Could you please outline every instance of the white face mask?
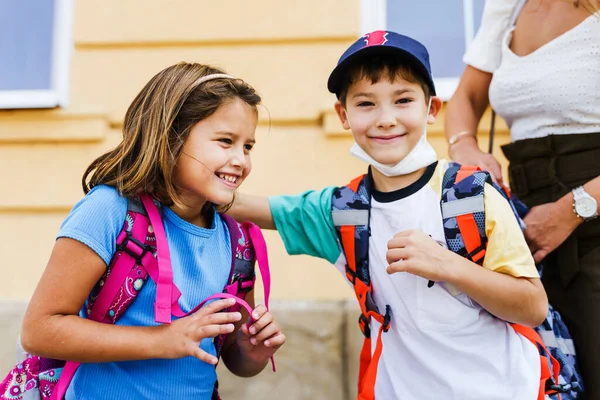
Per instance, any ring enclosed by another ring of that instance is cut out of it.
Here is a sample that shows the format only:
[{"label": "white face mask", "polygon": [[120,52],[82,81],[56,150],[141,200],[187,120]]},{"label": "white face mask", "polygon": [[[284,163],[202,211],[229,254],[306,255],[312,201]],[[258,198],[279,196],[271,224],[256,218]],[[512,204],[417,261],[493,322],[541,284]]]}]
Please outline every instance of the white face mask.
[{"label": "white face mask", "polygon": [[[369,155],[355,142],[350,151],[352,155],[371,165],[384,175],[389,177],[409,174],[434,163],[437,159],[437,154],[426,138],[427,124],[427,120],[423,134],[415,146],[406,157],[396,164],[392,165],[382,164],[376,161]],[[431,98],[428,107],[427,117],[428,119],[431,103]]]}]

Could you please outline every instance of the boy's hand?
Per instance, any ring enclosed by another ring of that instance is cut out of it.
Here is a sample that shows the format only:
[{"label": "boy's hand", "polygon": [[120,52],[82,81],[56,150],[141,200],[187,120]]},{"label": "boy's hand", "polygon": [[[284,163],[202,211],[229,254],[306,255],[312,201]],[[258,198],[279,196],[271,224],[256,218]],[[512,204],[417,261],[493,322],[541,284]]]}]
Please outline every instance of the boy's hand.
[{"label": "boy's hand", "polygon": [[170,324],[165,324],[156,328],[160,331],[157,345],[164,350],[163,358],[174,359],[190,356],[194,356],[200,360],[213,365],[217,363],[217,358],[201,349],[199,345],[202,339],[215,337],[222,334],[227,334],[234,331],[234,323],[241,319],[241,312],[221,312],[221,311],[234,305],[235,301],[232,299],[224,299],[212,302],[191,315],[174,321]]},{"label": "boy's hand", "polygon": [[264,305],[259,305],[253,310],[252,317],[255,321],[249,328],[246,323],[242,325],[238,331],[237,344],[241,353],[252,360],[259,363],[265,362],[285,343],[286,337],[281,331],[277,323],[274,322],[272,314],[268,311]]},{"label": "boy's hand", "polygon": [[389,264],[387,271],[390,274],[398,272],[406,272],[420,276],[431,281],[447,281],[447,267],[454,253],[450,252],[429,236],[422,232],[417,230],[408,230],[396,234],[388,243],[388,250],[386,254],[386,258]]}]

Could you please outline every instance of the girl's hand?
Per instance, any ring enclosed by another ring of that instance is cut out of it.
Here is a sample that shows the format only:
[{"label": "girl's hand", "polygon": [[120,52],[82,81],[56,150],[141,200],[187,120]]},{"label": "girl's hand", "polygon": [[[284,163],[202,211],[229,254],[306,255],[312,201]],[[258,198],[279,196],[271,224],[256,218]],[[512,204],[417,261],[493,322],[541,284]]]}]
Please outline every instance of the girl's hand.
[{"label": "girl's hand", "polygon": [[175,359],[190,356],[196,357],[200,360],[213,365],[218,362],[217,358],[206,352],[200,348],[200,343],[202,339],[215,337],[223,334],[227,334],[234,331],[234,323],[241,319],[241,312],[221,312],[221,311],[234,305],[236,300],[230,299],[222,299],[210,303],[191,315],[174,321],[170,324],[161,325],[159,328],[161,333],[158,345],[164,349],[164,358],[171,359]]},{"label": "girl's hand", "polygon": [[268,311],[264,305],[259,305],[253,310],[252,317],[255,321],[249,328],[246,323],[242,325],[238,331],[237,340],[238,348],[242,355],[258,363],[266,362],[285,342],[286,338],[273,318],[272,314]]},{"label": "girl's hand", "polygon": [[387,270],[388,274],[400,272],[406,272],[417,275],[431,281],[448,281],[448,275],[447,268],[454,253],[446,249],[437,242],[423,232],[416,230],[408,230],[396,234],[388,243],[388,250],[386,254],[386,258],[389,264]]}]

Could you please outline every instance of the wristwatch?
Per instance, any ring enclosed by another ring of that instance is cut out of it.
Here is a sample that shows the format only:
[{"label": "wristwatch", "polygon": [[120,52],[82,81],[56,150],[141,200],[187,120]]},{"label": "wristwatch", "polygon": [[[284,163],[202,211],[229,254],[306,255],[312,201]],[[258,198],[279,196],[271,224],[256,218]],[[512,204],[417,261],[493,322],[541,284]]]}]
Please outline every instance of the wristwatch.
[{"label": "wristwatch", "polygon": [[586,221],[592,220],[598,216],[598,204],[595,198],[586,192],[582,186],[578,186],[572,190],[574,198],[573,209],[576,215]]}]

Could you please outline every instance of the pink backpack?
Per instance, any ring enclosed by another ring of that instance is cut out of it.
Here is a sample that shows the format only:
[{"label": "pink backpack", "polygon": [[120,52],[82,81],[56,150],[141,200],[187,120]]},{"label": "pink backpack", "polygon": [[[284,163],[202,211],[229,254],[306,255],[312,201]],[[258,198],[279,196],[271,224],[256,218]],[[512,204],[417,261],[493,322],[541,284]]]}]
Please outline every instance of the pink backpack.
[{"label": "pink backpack", "polygon": [[[156,283],[155,322],[169,324],[173,315],[180,318],[198,311],[207,301],[223,298],[235,298],[236,304],[227,311],[237,311],[244,307],[251,316],[252,309],[244,300],[245,294],[253,289],[255,280],[254,262],[258,261],[264,288],[264,301],[267,309],[270,289],[270,275],[265,241],[259,228],[251,223],[240,224],[227,215],[221,215],[227,225],[231,239],[232,261],[229,278],[223,292],[210,296],[188,313],[181,310],[178,301],[181,293],[174,283],[168,245],[159,209],[149,194],[142,194],[140,199],[128,200],[128,209],[123,227],[116,241],[117,249],[105,273],[90,294],[86,310],[89,319],[103,323],[114,324],[135,299],[149,277]],[[80,363],[50,359],[28,354],[25,359],[14,367],[0,384],[0,400],[23,400],[36,399],[62,400],[71,381]],[[222,335],[214,339],[219,358],[226,336]],[[216,383],[212,399],[220,399]],[[270,359],[275,372],[274,359]]]}]

